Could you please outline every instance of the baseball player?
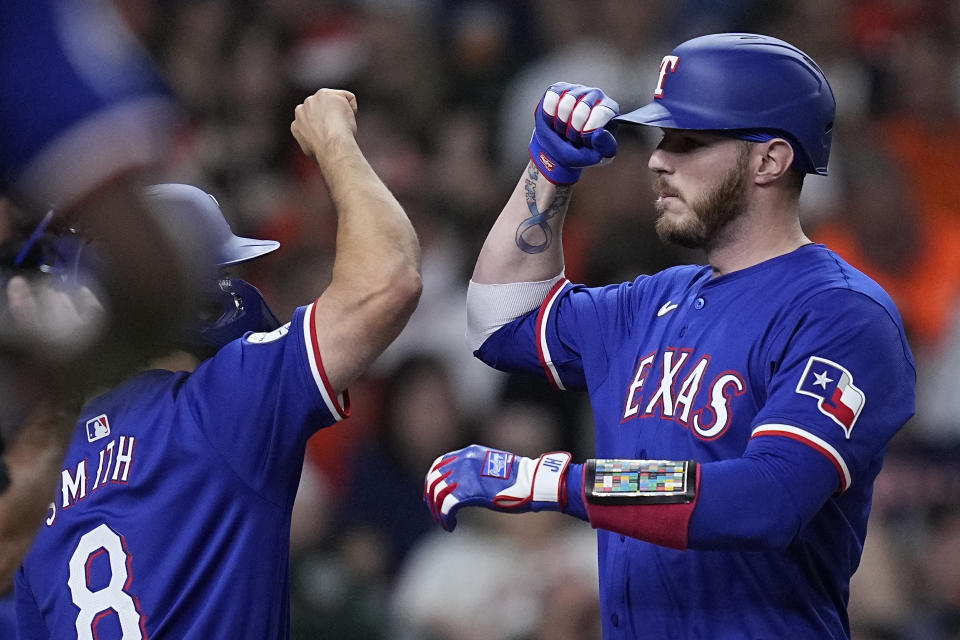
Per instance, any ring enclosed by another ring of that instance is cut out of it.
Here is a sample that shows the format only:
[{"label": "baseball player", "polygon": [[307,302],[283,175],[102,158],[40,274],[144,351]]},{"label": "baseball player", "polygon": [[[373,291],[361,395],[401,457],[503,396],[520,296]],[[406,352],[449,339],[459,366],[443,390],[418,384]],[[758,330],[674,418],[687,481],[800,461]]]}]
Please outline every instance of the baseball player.
[{"label": "baseball player", "polygon": [[[289,638],[289,545],[291,513],[308,436],[349,416],[348,387],[399,332],[416,305],[420,290],[418,241],[404,211],[370,167],[356,143],[356,99],[347,91],[322,89],[299,105],[291,129],[304,152],[317,160],[339,217],[332,281],[319,298],[294,312],[291,321],[281,326],[253,286],[226,273],[211,279],[202,319],[185,331],[179,358],[216,351],[192,372],[158,369],[147,370],[87,404],[81,412],[44,525],[15,581],[20,638],[136,639]],[[217,247],[216,261],[224,268],[253,259],[278,248],[275,242],[238,237],[230,231],[214,198],[190,185],[156,185],[148,196],[165,218],[183,230],[208,234]]]},{"label": "baseball player", "polygon": [[[428,506],[445,529],[453,531],[460,506],[479,506],[506,512],[558,510],[589,522],[598,531],[601,610],[604,638],[849,638],[848,583],[860,560],[875,479],[889,440],[914,412],[915,369],[898,312],[882,289],[824,246],[810,243],[798,223],[797,204],[805,173],[826,175],[836,103],[820,67],[793,45],[764,35],[730,33],[701,36],[678,45],[659,65],[652,102],[625,115],[601,90],[561,83],[547,89],[537,109],[530,147],[531,161],[482,248],[468,291],[468,334],[477,357],[498,369],[539,374],[560,390],[587,390],[595,419],[595,458],[579,464],[567,452],[550,452],[533,459],[476,445],[439,456],[424,480]],[[708,265],[677,266],[624,283],[594,289],[574,284],[564,277],[560,233],[567,202],[581,169],[616,154],[611,125],[658,127],[663,136],[649,160],[658,212],[656,231],[663,240],[705,250]]]}]

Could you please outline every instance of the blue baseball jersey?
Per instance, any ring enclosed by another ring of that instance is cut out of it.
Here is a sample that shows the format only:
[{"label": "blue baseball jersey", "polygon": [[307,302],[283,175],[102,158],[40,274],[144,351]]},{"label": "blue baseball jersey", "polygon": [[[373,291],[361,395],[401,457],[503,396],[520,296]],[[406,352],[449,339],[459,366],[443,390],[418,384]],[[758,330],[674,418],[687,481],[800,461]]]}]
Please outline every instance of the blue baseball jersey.
[{"label": "blue baseball jersey", "polygon": [[[618,285],[590,289],[561,280],[539,309],[503,327],[483,344],[476,355],[492,366],[511,371],[540,372],[557,388],[589,391],[596,431],[595,454],[598,458],[697,460],[701,465],[701,493],[689,525],[689,549],[681,551],[598,530],[601,607],[605,638],[847,638],[849,581],[858,564],[866,531],[872,490],[888,441],[914,412],[915,368],[898,312],[884,290],[824,246],[812,244],[746,269],[713,278],[710,267],[680,266]],[[779,542],[754,539],[773,514],[792,525]],[[738,494],[770,497],[759,504],[741,504],[729,497]],[[740,473],[754,463],[770,475]]]},{"label": "blue baseball jersey", "polygon": [[190,374],[155,370],[142,373],[88,404],[81,413],[49,514],[15,581],[20,639],[114,639],[167,638],[207,640],[214,638],[286,639],[289,635],[289,544],[291,512],[299,481],[307,439],[317,430],[341,420],[349,412],[348,395],[334,396],[322,370],[311,305],[297,310],[290,323],[270,333],[253,333],[232,342]]},{"label": "blue baseball jersey", "polygon": [[0,165],[0,190],[17,197],[23,206],[46,209],[53,203],[68,206],[117,174],[156,159],[167,137],[173,106],[166,89],[151,68],[150,61],[132,37],[110,3],[104,0],[16,0],[5,3],[0,28]]}]

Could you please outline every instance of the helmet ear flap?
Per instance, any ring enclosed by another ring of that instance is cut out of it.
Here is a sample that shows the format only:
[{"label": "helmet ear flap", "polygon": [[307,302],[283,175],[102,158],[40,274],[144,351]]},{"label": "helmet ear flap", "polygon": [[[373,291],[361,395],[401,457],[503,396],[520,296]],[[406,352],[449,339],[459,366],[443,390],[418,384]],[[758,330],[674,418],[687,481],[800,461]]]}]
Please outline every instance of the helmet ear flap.
[{"label": "helmet ear flap", "polygon": [[203,295],[193,322],[184,332],[183,343],[189,350],[202,356],[209,355],[230,342],[242,337],[249,332],[267,332],[275,330],[282,325],[270,309],[259,290],[251,284],[241,279],[223,278],[216,281],[216,285],[213,290]]}]

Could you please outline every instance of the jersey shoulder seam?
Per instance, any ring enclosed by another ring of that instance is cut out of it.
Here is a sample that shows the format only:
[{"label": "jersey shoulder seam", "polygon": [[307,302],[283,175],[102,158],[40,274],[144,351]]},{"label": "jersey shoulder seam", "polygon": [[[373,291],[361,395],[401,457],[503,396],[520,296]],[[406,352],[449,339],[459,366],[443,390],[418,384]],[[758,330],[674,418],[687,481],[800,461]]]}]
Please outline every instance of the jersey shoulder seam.
[{"label": "jersey shoulder seam", "polygon": [[845,274],[843,274],[844,279],[847,284],[846,286],[834,285],[812,292],[808,297],[803,300],[804,304],[813,301],[817,296],[830,293],[836,291],[846,291],[868,301],[871,305],[880,309],[883,315],[894,327],[901,339],[900,342],[901,349],[911,368],[916,374],[916,369],[913,360],[903,348],[908,344],[902,327],[902,323],[897,321],[889,309],[874,297],[868,293],[851,287]]}]

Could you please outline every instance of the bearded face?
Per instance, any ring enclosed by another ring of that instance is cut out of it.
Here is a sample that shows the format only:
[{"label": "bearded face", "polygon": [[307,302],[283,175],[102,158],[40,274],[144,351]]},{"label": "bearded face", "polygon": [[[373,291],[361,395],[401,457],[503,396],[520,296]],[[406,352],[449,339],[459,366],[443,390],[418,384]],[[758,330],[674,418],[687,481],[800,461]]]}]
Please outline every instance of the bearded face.
[{"label": "bearded face", "polygon": [[[750,143],[743,143],[740,147],[735,165],[714,184],[689,201],[680,192],[672,195],[688,207],[684,215],[668,215],[666,198],[660,197],[655,203],[658,213],[655,229],[661,240],[688,248],[701,249],[711,246],[724,229],[744,211]],[[659,174],[654,183],[654,191],[659,194],[671,193],[663,176]]]}]

